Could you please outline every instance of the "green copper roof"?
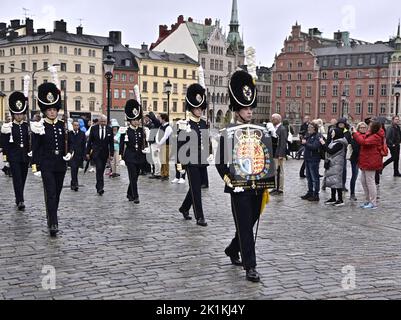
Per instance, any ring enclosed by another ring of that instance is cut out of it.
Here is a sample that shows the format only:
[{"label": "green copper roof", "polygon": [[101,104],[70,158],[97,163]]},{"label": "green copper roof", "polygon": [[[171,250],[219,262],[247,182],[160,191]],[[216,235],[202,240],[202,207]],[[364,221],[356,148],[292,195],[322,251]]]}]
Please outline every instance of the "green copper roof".
[{"label": "green copper roof", "polygon": [[209,36],[213,30],[213,26],[207,26],[202,24],[191,22],[186,22],[186,24],[192,37],[194,42],[199,50],[204,50]]}]

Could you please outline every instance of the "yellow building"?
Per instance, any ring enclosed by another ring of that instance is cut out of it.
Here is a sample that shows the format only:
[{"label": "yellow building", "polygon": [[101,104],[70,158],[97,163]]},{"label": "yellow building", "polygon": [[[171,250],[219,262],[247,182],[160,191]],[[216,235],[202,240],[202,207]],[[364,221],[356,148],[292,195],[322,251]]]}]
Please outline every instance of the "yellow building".
[{"label": "yellow building", "polygon": [[5,101],[6,99],[6,95],[0,91],[0,121],[2,124],[5,120],[6,116],[5,104],[6,105]]},{"label": "yellow building", "polygon": [[42,83],[52,80],[48,67],[54,64],[58,65],[58,73],[61,89],[67,88],[68,110],[72,112],[82,112],[96,114],[102,114],[103,92],[103,53],[104,45],[92,37],[83,34],[83,27],[78,27],[76,33],[68,33],[66,21],[55,21],[54,31],[47,31],[43,29],[33,30],[33,20],[26,19],[26,24],[21,26],[19,20],[12,20],[10,28],[5,29],[5,24],[0,23],[0,90],[8,96],[14,91],[23,91],[23,80],[25,75],[30,75],[31,81],[29,92],[29,103],[31,110],[39,110],[36,99],[37,87]]},{"label": "yellow building", "polygon": [[[139,80],[142,103],[145,113],[151,111],[157,114],[163,113],[170,114],[170,121],[185,118],[185,99],[187,88],[192,84],[198,82],[198,73],[199,63],[184,54],[174,54],[148,50],[148,46],[144,44],[141,49],[129,49],[134,55],[138,63],[139,69]],[[169,80],[172,86],[172,91],[170,96],[169,111],[168,108],[168,97],[165,91],[165,85]]]}]

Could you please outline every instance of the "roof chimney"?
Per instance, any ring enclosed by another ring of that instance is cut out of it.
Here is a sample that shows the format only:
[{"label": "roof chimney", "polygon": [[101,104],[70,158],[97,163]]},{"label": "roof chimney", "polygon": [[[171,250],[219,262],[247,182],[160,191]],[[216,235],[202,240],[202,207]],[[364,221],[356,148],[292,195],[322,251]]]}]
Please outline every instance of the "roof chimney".
[{"label": "roof chimney", "polygon": [[191,17],[189,17],[188,20],[188,22],[193,22],[193,18]]},{"label": "roof chimney", "polygon": [[113,43],[117,44],[121,44],[122,36],[122,32],[120,31],[110,31],[109,34],[109,38]]},{"label": "roof chimney", "polygon": [[177,20],[177,23],[180,24],[184,22],[184,16],[182,15],[180,15]]},{"label": "roof chimney", "polygon": [[15,19],[10,21],[11,23],[11,27],[12,29],[16,29],[16,28],[20,27],[20,21],[19,19]]},{"label": "roof chimney", "polygon": [[76,29],[77,31],[77,35],[83,35],[83,27],[82,26],[78,26]]},{"label": "roof chimney", "polygon": [[54,31],[57,31],[65,33],[67,32],[67,24],[63,19],[59,21],[55,21],[54,24]]},{"label": "roof chimney", "polygon": [[30,36],[34,34],[34,29],[33,20],[29,18],[26,18],[26,23],[25,21],[26,27],[26,33],[29,37]]},{"label": "roof chimney", "polygon": [[163,38],[168,35],[169,31],[168,33],[168,27],[165,25],[159,25],[159,38]]},{"label": "roof chimney", "polygon": [[41,29],[37,29],[37,34],[45,34],[46,32],[46,30],[42,28]]},{"label": "roof chimney", "polygon": [[141,45],[141,50],[148,51],[148,45],[144,43]]}]

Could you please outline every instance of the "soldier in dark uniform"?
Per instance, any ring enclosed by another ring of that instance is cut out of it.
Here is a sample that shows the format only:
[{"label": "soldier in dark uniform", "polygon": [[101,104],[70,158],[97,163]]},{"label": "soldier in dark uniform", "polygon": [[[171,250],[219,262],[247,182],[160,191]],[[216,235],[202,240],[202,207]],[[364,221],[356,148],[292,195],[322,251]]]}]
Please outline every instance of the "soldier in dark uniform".
[{"label": "soldier in dark uniform", "polygon": [[80,125],[78,121],[73,121],[73,131],[69,131],[69,148],[73,153],[73,157],[69,163],[71,170],[71,190],[77,191],[79,190],[78,173],[80,166],[82,169],[84,159],[85,157],[86,137],[84,132],[80,130]]},{"label": "soldier in dark uniform", "polygon": [[114,155],[114,141],[113,132],[111,127],[107,125],[107,119],[105,116],[101,116],[100,120],[98,125],[92,126],[88,140],[86,151],[86,156],[88,161],[92,159],[94,160],[96,167],[96,188],[97,192],[101,197],[104,193],[104,173],[106,165],[108,159],[111,161]]},{"label": "soldier in dark uniform", "polygon": [[1,131],[2,135],[1,139],[4,151],[5,158],[4,160],[9,162],[12,175],[15,197],[16,203],[18,210],[23,211],[25,210],[24,197],[24,189],[30,160],[28,155],[30,146],[29,131],[28,124],[24,121],[27,109],[27,99],[22,92],[13,92],[9,98],[9,107],[13,120],[11,123],[4,124]]},{"label": "soldier in dark uniform", "polygon": [[130,184],[127,191],[127,198],[136,204],[140,204],[137,184],[140,171],[146,160],[145,152],[147,152],[146,137],[146,133],[144,128],[140,126],[143,115],[140,104],[135,100],[128,100],[125,107],[125,112],[129,126],[126,131],[121,134],[120,141],[120,154],[127,167]]},{"label": "soldier in dark uniform", "polygon": [[48,226],[51,237],[57,236],[58,230],[58,217],[57,215],[60,197],[67,168],[66,163],[71,160],[71,152],[66,153],[65,139],[67,134],[64,122],[57,119],[59,111],[61,107],[61,97],[60,92],[55,84],[49,82],[41,85],[38,89],[38,103],[41,111],[44,115],[44,120],[40,122],[31,122],[31,128],[33,133],[32,138],[32,172],[40,171],[43,183]]},{"label": "soldier in dark uniform", "polygon": [[[233,75],[229,84],[230,108],[235,114],[235,122],[222,132],[219,144],[218,153],[216,157],[216,167],[220,175],[226,184],[225,189],[225,193],[231,194],[231,206],[236,228],[235,236],[230,245],[225,250],[225,254],[230,258],[232,265],[243,266],[246,271],[246,279],[253,282],[260,282],[260,277],[256,269],[255,241],[254,236],[253,229],[260,216],[262,208],[262,201],[268,197],[267,189],[258,189],[255,184],[251,188],[234,187],[234,174],[237,174],[237,167],[244,168],[242,172],[252,172],[257,164],[262,164],[270,162],[268,153],[263,152],[262,159],[257,159],[258,163],[251,159],[244,158],[240,158],[243,154],[249,152],[252,156],[257,151],[262,151],[255,148],[247,149],[251,139],[255,139],[256,135],[244,133],[241,128],[234,130],[238,126],[250,124],[252,119],[253,110],[257,105],[257,93],[254,80],[251,75],[244,71],[237,71]],[[235,144],[236,139],[240,136],[244,136],[242,143],[242,149]],[[272,162],[270,172],[270,180],[274,184],[274,164]],[[267,131],[263,126],[260,131],[264,136],[268,135]],[[234,149],[234,154],[238,155],[239,159],[231,159],[230,154],[232,158]],[[259,177],[260,172],[264,172],[259,169],[254,174]],[[248,177],[244,177],[244,183],[248,183]],[[242,261],[241,263],[239,254],[241,253]],[[255,144],[256,148],[260,145]]]},{"label": "soldier in dark uniform", "polygon": [[[189,212],[192,205],[195,217],[197,221],[197,225],[203,226],[207,226],[203,211],[201,194],[202,176],[202,171],[208,166],[209,148],[208,130],[207,123],[201,119],[203,111],[207,108],[207,104],[205,90],[200,84],[193,84],[188,87],[186,98],[186,110],[190,112],[190,116],[188,121],[181,121],[181,125],[185,125],[181,129],[178,135],[178,150],[177,171],[182,172],[187,171],[189,186],[189,190],[184,201],[179,209],[186,220],[191,220]],[[191,150],[197,151],[191,154]]]}]

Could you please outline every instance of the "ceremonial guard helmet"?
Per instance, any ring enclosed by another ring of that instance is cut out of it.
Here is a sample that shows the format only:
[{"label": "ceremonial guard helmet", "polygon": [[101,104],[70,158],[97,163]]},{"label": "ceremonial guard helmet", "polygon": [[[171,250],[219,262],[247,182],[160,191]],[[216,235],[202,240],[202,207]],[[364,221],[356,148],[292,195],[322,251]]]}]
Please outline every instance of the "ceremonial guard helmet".
[{"label": "ceremonial guard helmet", "polygon": [[25,114],[27,110],[27,99],[23,93],[18,91],[16,91],[11,94],[9,98],[9,109],[12,114]]},{"label": "ceremonial guard helmet", "polygon": [[251,107],[252,108],[257,108],[257,93],[256,86],[254,80],[250,74],[245,71],[241,70],[235,72],[232,76],[229,84],[230,110],[237,112],[243,108]]},{"label": "ceremonial guard helmet", "polygon": [[136,100],[132,99],[127,101],[125,107],[125,111],[126,117],[128,121],[135,120],[141,120],[142,118],[142,114],[141,105]]},{"label": "ceremonial guard helmet", "polygon": [[60,91],[54,83],[47,82],[49,83],[44,83],[39,86],[38,91],[38,101],[39,107],[42,113],[45,113],[48,109],[52,108],[56,108],[58,112],[61,108],[61,95]]},{"label": "ceremonial guard helmet", "polygon": [[187,90],[186,99],[186,111],[190,111],[194,108],[201,108],[202,110],[206,110],[207,106],[207,102],[205,93],[205,89],[199,84],[195,83],[195,84],[190,85]]}]

